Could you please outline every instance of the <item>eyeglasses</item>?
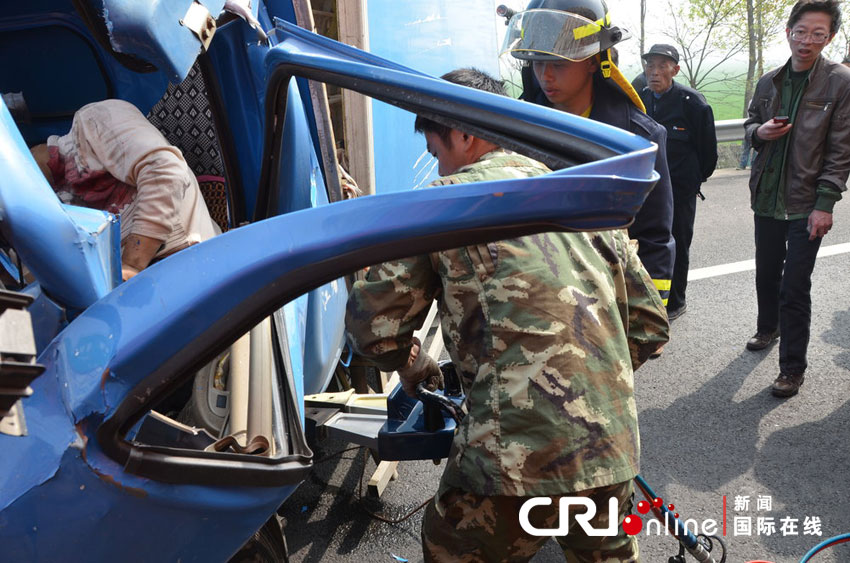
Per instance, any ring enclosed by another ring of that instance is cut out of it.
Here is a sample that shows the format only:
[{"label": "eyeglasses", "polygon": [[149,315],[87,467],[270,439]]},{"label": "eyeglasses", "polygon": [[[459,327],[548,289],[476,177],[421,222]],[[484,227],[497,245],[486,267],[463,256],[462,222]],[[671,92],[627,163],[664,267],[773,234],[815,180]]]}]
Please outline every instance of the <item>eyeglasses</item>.
[{"label": "eyeglasses", "polygon": [[822,44],[826,42],[829,37],[829,34],[821,32],[808,33],[801,31],[791,31],[790,38],[794,41],[801,42],[808,41],[817,44]]}]

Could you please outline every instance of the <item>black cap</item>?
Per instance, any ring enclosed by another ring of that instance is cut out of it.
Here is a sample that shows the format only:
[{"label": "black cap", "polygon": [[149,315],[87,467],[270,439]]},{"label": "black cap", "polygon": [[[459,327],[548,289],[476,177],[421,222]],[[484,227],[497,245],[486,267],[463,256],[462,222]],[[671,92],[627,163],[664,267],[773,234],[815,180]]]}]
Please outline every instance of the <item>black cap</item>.
[{"label": "black cap", "polygon": [[640,56],[644,59],[652,55],[660,55],[665,56],[673,60],[677,65],[679,62],[679,54],[677,50],[674,46],[666,44],[656,44],[651,47],[649,51]]}]

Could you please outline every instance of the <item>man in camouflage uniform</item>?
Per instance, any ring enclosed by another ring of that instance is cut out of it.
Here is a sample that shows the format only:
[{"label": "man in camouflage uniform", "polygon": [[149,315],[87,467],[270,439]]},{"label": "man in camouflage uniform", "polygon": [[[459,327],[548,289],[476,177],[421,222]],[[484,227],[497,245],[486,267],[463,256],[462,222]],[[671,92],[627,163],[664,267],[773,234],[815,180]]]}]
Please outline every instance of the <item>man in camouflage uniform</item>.
[{"label": "man in camouflage uniform", "polygon": [[[527,561],[547,539],[524,533],[519,522],[519,508],[530,497],[553,497],[553,505],[533,508],[528,517],[536,528],[558,527],[558,496],[587,496],[599,506],[591,523],[596,529],[608,526],[608,499],[618,499],[618,525],[632,507],[632,480],[639,466],[639,439],[632,372],[669,338],[664,305],[623,230],[605,232],[541,234],[414,257],[373,267],[366,281],[357,282],[351,291],[346,321],[351,340],[358,352],[372,359],[384,371],[398,370],[405,390],[411,393],[419,381],[438,378],[439,368],[412,336],[422,324],[433,299],[439,299],[443,336],[466,389],[468,413],[460,426],[434,502],[429,505],[421,528],[425,561]],[[486,141],[419,117],[415,128],[426,136],[429,151],[438,158],[441,177],[433,186],[534,176],[549,172],[543,164],[508,152]],[[636,540],[622,532],[610,537],[588,537],[570,516],[568,535],[557,538],[569,561],[638,561]],[[503,94],[501,83],[476,70],[465,69],[444,75],[447,80]]]}]

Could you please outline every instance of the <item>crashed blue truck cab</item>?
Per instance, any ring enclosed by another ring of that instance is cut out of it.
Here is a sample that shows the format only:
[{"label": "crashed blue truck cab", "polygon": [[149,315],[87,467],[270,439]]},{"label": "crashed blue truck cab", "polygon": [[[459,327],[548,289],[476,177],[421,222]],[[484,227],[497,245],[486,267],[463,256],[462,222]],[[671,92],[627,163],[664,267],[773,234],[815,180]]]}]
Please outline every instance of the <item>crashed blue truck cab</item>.
[{"label": "crashed blue truck cab", "polygon": [[[312,469],[312,454],[306,440],[304,396],[326,390],[345,348],[343,316],[349,275],[371,264],[415,254],[542,231],[613,228],[628,225],[657,179],[653,168],[656,147],[631,134],[559,112],[454,85],[306,31],[291,0],[242,1],[44,0],[8,4],[0,18],[0,92],[22,92],[26,111],[0,104],[0,227],[4,286],[13,296],[0,318],[0,332],[16,327],[16,338],[0,337],[0,398],[13,405],[14,428],[0,433],[0,558],[12,561],[106,561],[131,556],[138,560],[224,561],[237,553],[270,519]],[[189,157],[216,156],[223,186],[224,234],[174,254],[121,284],[118,218],[100,211],[61,205],[30,155],[29,147],[68,131],[74,112],[87,103],[109,98],[129,100],[161,128],[175,127],[166,136]],[[537,178],[398,192],[343,201],[326,108],[317,102],[320,83],[336,85],[471,132],[548,163],[556,172]],[[380,455],[388,459],[433,458],[441,445],[425,445],[431,437],[387,423]],[[181,108],[174,98],[204,91],[203,110]],[[181,146],[181,139],[197,140],[209,131],[215,142],[203,148]],[[21,329],[19,311],[27,311],[33,329]],[[393,411],[408,417],[416,404]],[[187,115],[207,125],[186,124]]]}]

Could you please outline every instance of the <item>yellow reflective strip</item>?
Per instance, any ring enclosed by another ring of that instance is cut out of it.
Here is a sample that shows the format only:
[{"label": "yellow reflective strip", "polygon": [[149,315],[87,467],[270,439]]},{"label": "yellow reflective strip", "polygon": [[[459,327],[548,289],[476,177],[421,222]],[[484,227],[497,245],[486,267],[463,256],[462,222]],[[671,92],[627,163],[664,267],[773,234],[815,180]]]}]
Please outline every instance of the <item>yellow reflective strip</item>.
[{"label": "yellow reflective strip", "polygon": [[666,280],[652,279],[653,283],[658,291],[669,291],[671,288],[671,280]]},{"label": "yellow reflective strip", "polygon": [[667,298],[663,298],[662,300],[662,304],[666,307],[668,304],[668,300]]},{"label": "yellow reflective strip", "polygon": [[589,23],[577,28],[573,31],[575,40],[579,40],[599,32],[602,28],[603,22],[602,18],[596,22],[592,23]]},{"label": "yellow reflective strip", "polygon": [[606,13],[604,17],[595,22],[584,25],[574,30],[574,38],[578,40],[589,36],[600,31],[603,26],[610,26],[611,24],[610,13]]}]

